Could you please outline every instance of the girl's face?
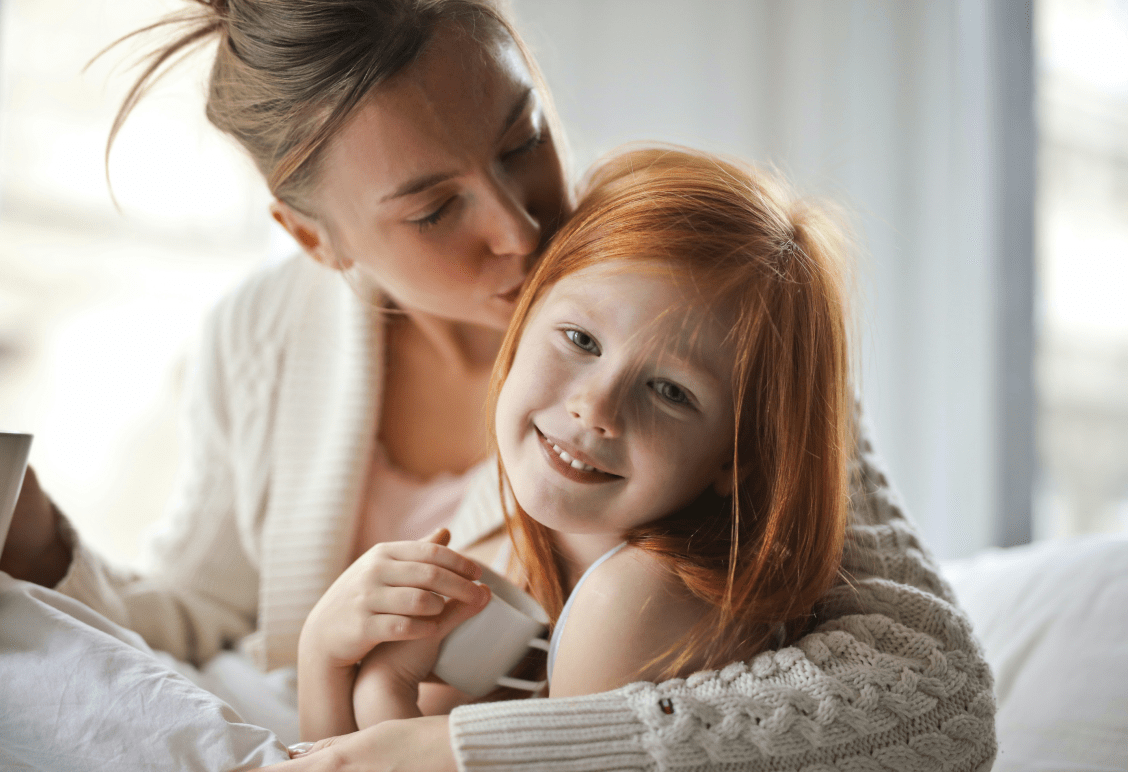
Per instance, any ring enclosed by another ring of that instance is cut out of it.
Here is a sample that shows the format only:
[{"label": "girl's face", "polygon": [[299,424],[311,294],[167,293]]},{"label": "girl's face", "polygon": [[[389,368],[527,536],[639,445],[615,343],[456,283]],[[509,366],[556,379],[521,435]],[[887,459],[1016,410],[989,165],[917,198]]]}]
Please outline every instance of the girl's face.
[{"label": "girl's face", "polygon": [[455,28],[440,29],[420,59],[379,87],[327,149],[315,200],[320,230],[312,235],[321,254],[302,243],[316,258],[330,264],[355,265],[406,310],[503,330],[512,314],[519,289],[533,261],[567,210],[562,168],[530,73],[511,40],[483,45]]},{"label": "girl's face", "polygon": [[552,287],[531,312],[497,403],[496,426],[499,450],[517,500],[529,515],[551,529],[567,533],[616,535],[669,514],[690,503],[711,484],[724,494],[729,492],[734,434],[731,379],[733,359],[722,322],[703,304],[688,281],[672,274],[661,261],[626,265],[620,262],[590,267],[565,277]]}]

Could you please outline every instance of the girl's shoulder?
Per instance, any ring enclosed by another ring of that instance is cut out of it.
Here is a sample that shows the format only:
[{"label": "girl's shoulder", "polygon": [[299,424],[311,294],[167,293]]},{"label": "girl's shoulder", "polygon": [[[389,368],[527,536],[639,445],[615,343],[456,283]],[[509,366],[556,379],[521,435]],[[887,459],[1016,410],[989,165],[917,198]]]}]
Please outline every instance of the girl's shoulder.
[{"label": "girl's shoulder", "polygon": [[654,553],[628,546],[598,565],[576,590],[565,628],[562,632],[552,675],[550,697],[603,692],[635,681],[654,680],[672,649],[709,609],[705,602],[692,595],[678,577]]},{"label": "girl's shoulder", "polygon": [[587,594],[595,592],[602,596],[613,587],[621,597],[634,592],[650,593],[661,590],[676,594],[685,589],[681,581],[656,554],[627,544],[591,570],[584,583],[578,588],[577,603],[585,594],[585,588],[591,588]]}]

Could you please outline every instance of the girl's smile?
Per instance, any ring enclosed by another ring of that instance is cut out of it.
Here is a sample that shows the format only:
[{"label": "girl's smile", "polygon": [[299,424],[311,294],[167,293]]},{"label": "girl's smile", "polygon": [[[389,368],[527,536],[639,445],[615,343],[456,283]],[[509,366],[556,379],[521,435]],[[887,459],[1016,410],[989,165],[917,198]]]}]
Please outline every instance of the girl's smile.
[{"label": "girl's smile", "polygon": [[562,447],[556,440],[548,438],[540,430],[536,429],[543,448],[552,466],[568,479],[585,483],[603,483],[621,479],[622,477],[600,469],[589,463],[590,457],[572,447],[571,452]]},{"label": "girl's smile", "polygon": [[691,283],[662,260],[615,261],[575,272],[553,285],[530,313],[497,404],[498,449],[518,502],[531,517],[561,533],[600,534],[616,539],[632,528],[658,519],[687,505],[712,484],[723,490],[730,481],[733,426],[731,356],[722,322],[701,302]]}]

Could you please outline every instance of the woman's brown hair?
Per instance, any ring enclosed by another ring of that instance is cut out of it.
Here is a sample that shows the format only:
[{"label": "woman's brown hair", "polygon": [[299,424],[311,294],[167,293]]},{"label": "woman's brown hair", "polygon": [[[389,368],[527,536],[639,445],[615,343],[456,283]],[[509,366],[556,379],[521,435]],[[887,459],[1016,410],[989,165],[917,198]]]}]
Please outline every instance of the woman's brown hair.
[{"label": "woman's brown hair", "polygon": [[[847,268],[844,236],[825,211],[793,197],[778,179],[762,171],[700,152],[670,147],[652,147],[616,152],[591,171],[577,212],[555,238],[526,287],[494,368],[491,409],[511,368],[522,331],[539,299],[560,279],[594,264],[621,261],[641,265],[659,260],[688,275],[706,302],[731,310],[733,417],[732,496],[722,497],[710,488],[688,507],[626,533],[629,544],[652,553],[710,608],[709,614],[657,663],[663,677],[681,676],[688,665],[716,667],[795,640],[810,627],[816,602],[838,579],[847,515],[847,461],[852,433],[847,344]],[[532,591],[554,620],[563,608],[565,587],[549,530],[515,505],[506,520]]]},{"label": "woman's brown hair", "polygon": [[206,113],[209,121],[245,147],[276,198],[309,214],[311,189],[316,183],[320,154],[374,88],[418,60],[439,26],[453,23],[480,42],[510,37],[524,58],[540,91],[553,134],[562,141],[552,104],[533,57],[497,2],[490,0],[193,0],[195,7],[134,32],[117,42],[167,26],[181,30],[173,39],[150,53],[141,73],[125,97],[112,126],[106,148],[107,157],[120,129],[139,100],[177,58],[197,45],[214,39],[219,41],[208,84]]}]

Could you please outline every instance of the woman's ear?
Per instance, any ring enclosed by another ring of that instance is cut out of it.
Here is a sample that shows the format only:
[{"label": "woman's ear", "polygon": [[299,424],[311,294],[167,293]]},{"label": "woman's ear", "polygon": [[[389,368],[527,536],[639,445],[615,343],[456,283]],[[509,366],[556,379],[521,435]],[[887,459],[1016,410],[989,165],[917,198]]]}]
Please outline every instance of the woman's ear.
[{"label": "woman's ear", "polygon": [[321,222],[295,209],[285,202],[275,200],[270,206],[271,215],[295,240],[311,258],[325,266],[337,270],[345,270],[352,266],[352,260],[338,258],[335,254],[327,230]]}]

